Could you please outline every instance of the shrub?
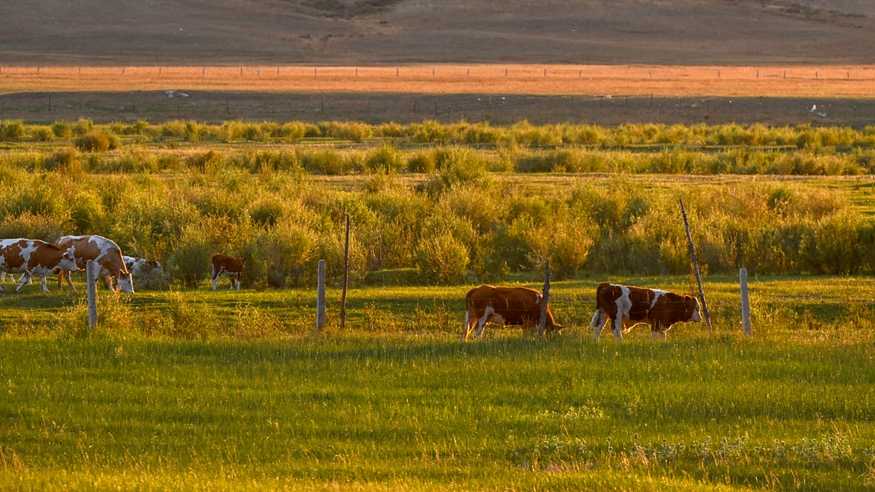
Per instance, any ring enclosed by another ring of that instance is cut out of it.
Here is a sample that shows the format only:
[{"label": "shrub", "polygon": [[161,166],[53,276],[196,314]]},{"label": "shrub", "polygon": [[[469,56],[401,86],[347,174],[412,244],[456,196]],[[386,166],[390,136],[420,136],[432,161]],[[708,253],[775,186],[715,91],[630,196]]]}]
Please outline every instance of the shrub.
[{"label": "shrub", "polygon": [[411,157],[408,161],[407,168],[409,172],[416,173],[433,173],[436,169],[437,166],[435,160],[434,152],[420,152]]},{"label": "shrub", "polygon": [[432,283],[445,284],[457,283],[465,279],[470,259],[467,247],[461,242],[448,234],[436,234],[423,237],[416,247],[416,264],[422,279]]},{"label": "shrub", "polygon": [[40,239],[46,241],[53,242],[66,233],[68,225],[65,220],[50,215],[25,212],[17,215],[7,215],[0,223],[0,238],[25,238]]},{"label": "shrub", "polygon": [[334,175],[341,175],[356,172],[362,170],[360,164],[349,160],[343,155],[336,151],[332,150],[319,150],[317,151],[298,151],[297,156],[303,167],[306,171],[313,174]]},{"label": "shrub", "polygon": [[0,140],[8,141],[12,141],[14,142],[23,140],[25,133],[25,127],[21,121],[4,120],[0,120]]},{"label": "shrub", "polygon": [[169,270],[173,277],[181,281],[184,286],[191,288],[197,287],[203,280],[209,277],[211,270],[210,260],[215,251],[215,249],[197,227],[188,226],[184,231],[167,262]]},{"label": "shrub", "polygon": [[44,160],[42,164],[42,168],[47,171],[56,171],[68,174],[78,174],[82,172],[79,153],[73,147],[55,152]]},{"label": "shrub", "polygon": [[425,184],[425,188],[430,194],[435,195],[442,193],[455,187],[482,183],[487,178],[487,171],[485,162],[472,152],[466,149],[456,148],[436,152],[436,161],[438,173]]},{"label": "shrub", "polygon": [[288,281],[293,285],[300,285],[304,282],[306,270],[314,258],[317,242],[317,236],[306,227],[290,221],[284,221],[263,236],[262,246],[267,263],[267,278],[269,286],[278,287],[284,287]]},{"label": "shrub", "polygon": [[387,145],[369,152],[365,160],[365,164],[369,172],[379,172],[390,173],[400,170],[404,165],[403,160],[398,150],[393,147]]},{"label": "shrub", "polygon": [[118,137],[114,135],[101,130],[94,130],[78,137],[74,140],[74,145],[80,150],[87,152],[101,152],[114,149],[118,147],[120,143]]},{"label": "shrub", "polygon": [[51,127],[52,131],[55,136],[61,139],[68,139],[72,137],[73,133],[72,127],[69,123],[61,121],[55,121]]},{"label": "shrub", "polygon": [[90,119],[80,118],[76,123],[72,125],[72,130],[74,134],[79,136],[84,135],[92,131],[94,127],[93,123]]},{"label": "shrub", "polygon": [[31,131],[31,137],[34,141],[39,142],[48,142],[53,140],[54,135],[51,129],[47,127],[40,126],[35,128]]},{"label": "shrub", "polygon": [[283,216],[284,210],[282,205],[279,201],[272,198],[265,198],[253,204],[249,211],[249,215],[255,224],[262,226],[274,226],[279,220]]}]

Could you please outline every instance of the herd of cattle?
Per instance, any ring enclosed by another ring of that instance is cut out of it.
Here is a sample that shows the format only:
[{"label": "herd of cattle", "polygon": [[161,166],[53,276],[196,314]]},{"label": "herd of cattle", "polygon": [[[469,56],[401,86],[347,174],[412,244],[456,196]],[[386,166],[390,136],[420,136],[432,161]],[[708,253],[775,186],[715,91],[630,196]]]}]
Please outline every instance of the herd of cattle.
[{"label": "herd of cattle", "polygon": [[[134,293],[133,279],[135,274],[162,268],[158,262],[123,255],[121,249],[113,240],[97,235],[63,236],[55,244],[35,239],[0,239],[0,274],[22,273],[15,291],[19,291],[35,277],[40,277],[42,290],[48,292],[47,277],[56,273],[60,287],[65,279],[72,289],[71,273],[84,269],[90,260],[101,266],[98,278],[103,278],[110,290]],[[597,338],[608,321],[615,337],[619,339],[635,325],[641,323],[649,324],[654,337],[664,338],[668,330],[676,323],[701,320],[698,300],[690,296],[682,296],[666,291],[603,283],[598,286],[596,293],[596,309],[590,324]],[[481,337],[488,322],[530,328],[540,322],[542,294],[531,288],[482,285],[470,290],[466,296],[466,315],[462,339],[466,341],[472,332],[476,338]],[[244,259],[219,254],[211,257],[211,283],[213,290],[217,288],[220,276],[229,276],[232,289],[240,290],[240,280],[244,267]],[[544,330],[557,331],[563,328],[556,321],[550,308],[545,306]]]},{"label": "herd of cattle", "polygon": [[[4,280],[8,274],[22,273],[16,287],[17,293],[35,277],[40,277],[42,291],[48,292],[47,277],[52,274],[57,274],[59,288],[65,280],[68,286],[75,290],[71,278],[71,273],[83,270],[89,261],[96,262],[100,267],[98,278],[103,278],[108,288],[112,290],[130,293],[134,292],[134,277],[162,272],[162,267],[157,261],[123,255],[120,247],[113,240],[97,235],[84,235],[80,236],[63,236],[53,243],[35,239],[8,239],[0,240],[0,280]],[[242,260],[217,254],[212,257],[212,285],[215,290],[220,275],[227,275],[231,277],[232,287],[239,289],[243,264]],[[0,284],[0,293],[5,289]]]}]

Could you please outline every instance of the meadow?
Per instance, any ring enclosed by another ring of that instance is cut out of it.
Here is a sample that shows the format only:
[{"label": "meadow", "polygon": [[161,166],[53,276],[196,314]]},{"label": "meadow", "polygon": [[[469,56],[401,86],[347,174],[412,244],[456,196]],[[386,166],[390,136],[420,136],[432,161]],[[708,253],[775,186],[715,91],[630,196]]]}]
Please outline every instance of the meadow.
[{"label": "meadow", "polygon": [[[0,483],[4,488],[145,489],[481,489],[729,490],[740,489],[867,490],[875,484],[873,324],[875,285],[869,277],[757,278],[752,282],[754,337],[743,339],[738,327],[736,282],[732,277],[711,277],[706,285],[715,316],[715,335],[708,336],[703,324],[678,325],[665,343],[650,340],[646,329],[637,328],[622,344],[606,339],[594,344],[587,324],[598,279],[554,282],[554,309],[566,329],[558,336],[542,340],[514,329],[488,329],[484,341],[459,343],[465,286],[356,288],[351,291],[349,330],[337,330],[337,289],[329,290],[329,327],[319,335],[311,334],[313,295],[311,290],[141,292],[127,299],[101,293],[101,323],[93,334],[84,332],[84,308],[74,295],[32,293],[3,296],[0,377],[4,397],[0,403]],[[686,277],[611,278],[618,281],[686,290]]]},{"label": "meadow", "polygon": [[[98,125],[84,121],[48,125],[5,123],[0,161],[0,237],[56,238],[62,234],[99,233],[115,239],[126,253],[161,260],[170,275],[142,284],[132,297],[99,291],[99,326],[88,332],[82,288],[41,293],[36,285],[0,297],[0,489],[486,489],[723,490],[746,489],[865,490],[875,487],[875,281],[875,187],[868,166],[873,130],[841,128],[665,127],[593,128],[595,142],[572,141],[585,127],[438,125],[388,127],[344,124],[306,126],[299,138],[275,136],[271,124],[178,122],[167,128],[203,128],[196,141],[145,123]],[[620,344],[607,337],[595,343],[588,328],[597,283],[607,280],[687,292],[692,289],[677,199],[686,201],[703,265],[714,334],[700,324],[679,325],[660,343],[641,326]],[[460,343],[466,289],[482,282],[520,283],[538,288],[545,260],[553,270],[552,304],[564,332],[544,339],[512,329],[489,328],[484,340]],[[693,167],[728,152],[762,154],[776,160],[799,153],[843,163],[836,173],[800,169],[796,176],[648,168],[661,155],[684,155]],[[219,250],[247,258],[243,291],[208,291],[208,257]],[[344,217],[353,219],[348,328],[337,326]],[[314,334],[314,267],[320,257],[329,261],[329,325]],[[750,269],[754,336],[740,335],[737,268]],[[561,158],[576,159],[595,154],[644,164],[592,173],[571,172]],[[473,132],[498,135],[495,141],[466,141]],[[674,148],[664,149],[661,134],[675,132]],[[228,127],[254,134],[227,138]],[[550,145],[535,136],[564,135]],[[519,162],[545,162],[526,169]]]}]

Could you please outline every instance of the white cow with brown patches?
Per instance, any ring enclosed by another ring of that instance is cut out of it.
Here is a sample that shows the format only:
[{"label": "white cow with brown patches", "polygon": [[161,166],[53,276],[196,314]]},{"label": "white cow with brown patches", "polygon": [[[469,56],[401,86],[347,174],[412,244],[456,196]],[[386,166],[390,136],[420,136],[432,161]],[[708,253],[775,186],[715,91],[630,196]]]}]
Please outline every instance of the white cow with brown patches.
[{"label": "white cow with brown patches", "polygon": [[[20,239],[8,239],[0,241],[0,270],[6,273],[17,272],[24,272],[16,287],[16,292],[20,291],[24,286],[28,284],[33,276],[41,276],[41,287],[44,292],[48,292],[46,277],[57,269],[73,271],[78,270],[73,252],[70,248],[63,248],[40,240],[18,238]],[[0,292],[4,288],[0,286]]]},{"label": "white cow with brown patches", "polygon": [[[120,247],[113,240],[97,235],[84,235],[82,236],[63,236],[57,241],[57,245],[63,248],[72,248],[76,263],[80,269],[84,269],[89,260],[97,261],[101,268],[99,276],[104,278],[108,289],[130,293],[134,292],[132,276],[125,264]],[[69,287],[74,288],[69,273],[62,269],[58,276],[59,285],[65,277]]]}]

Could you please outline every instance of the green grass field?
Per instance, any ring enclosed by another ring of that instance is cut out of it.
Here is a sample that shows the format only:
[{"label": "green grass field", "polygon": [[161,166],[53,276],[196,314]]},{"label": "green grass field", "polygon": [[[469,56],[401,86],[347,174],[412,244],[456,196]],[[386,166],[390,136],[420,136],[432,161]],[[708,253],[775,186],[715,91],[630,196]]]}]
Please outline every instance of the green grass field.
[{"label": "green grass field", "polygon": [[[0,490],[243,490],[247,489],[506,490],[871,490],[875,488],[875,206],[873,129],[631,125],[614,128],[584,126],[397,125],[228,123],[224,125],[120,123],[97,128],[84,121],[49,126],[0,123],[0,238],[27,237],[53,241],[63,234],[96,233],[113,238],[127,254],[160,260],[169,274],[132,296],[99,292],[99,327],[88,332],[83,290],[41,293],[36,285],[0,294]],[[589,327],[597,283],[611,281],[689,293],[687,247],[676,204],[682,197],[689,211],[715,327],[711,334],[703,323],[676,326],[662,342],[640,326],[620,343],[607,336],[596,343]],[[490,327],[483,339],[461,343],[465,291],[480,282],[517,282],[538,288],[545,260],[552,267],[552,309],[565,331],[543,339],[518,329]],[[246,258],[243,292],[207,290],[209,257],[218,251]],[[344,218],[352,217],[349,317],[344,331],[338,323]],[[328,261],[328,325],[314,334],[314,269],[320,257]],[[741,335],[737,266],[750,268],[754,337]],[[115,151],[73,151],[103,139]]]},{"label": "green grass field", "polygon": [[[545,340],[510,329],[488,329],[482,341],[459,343],[465,286],[364,288],[351,290],[349,330],[341,334],[336,325],[337,289],[330,290],[330,325],[322,335],[311,335],[313,293],[307,290],[140,292],[128,300],[101,295],[102,325],[90,336],[82,331],[84,309],[71,294],[27,292],[0,296],[0,392],[0,488],[47,489],[429,489],[589,489],[610,490],[745,489],[866,490],[875,486],[875,281],[865,277],[753,278],[754,337],[744,340],[738,329],[736,281],[728,277],[710,277],[706,285],[715,318],[715,333],[709,336],[703,324],[677,325],[666,342],[651,341],[646,327],[639,327],[621,344],[606,338],[594,344],[587,325],[597,278],[553,283],[554,311],[566,328],[562,334]],[[687,277],[612,279],[686,291]]]}]

